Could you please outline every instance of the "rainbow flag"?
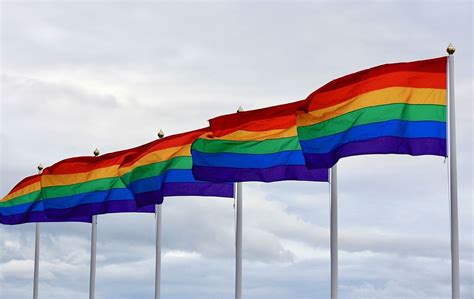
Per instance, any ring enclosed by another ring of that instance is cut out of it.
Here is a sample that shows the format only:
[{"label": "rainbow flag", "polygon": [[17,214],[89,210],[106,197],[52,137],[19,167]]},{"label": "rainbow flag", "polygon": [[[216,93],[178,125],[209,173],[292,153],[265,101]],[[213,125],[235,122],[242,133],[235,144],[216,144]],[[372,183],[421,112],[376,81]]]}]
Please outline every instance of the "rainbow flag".
[{"label": "rainbow flag", "polygon": [[216,182],[231,182],[254,181],[269,182],[287,180],[328,181],[328,169],[314,170],[308,170],[305,165],[303,154],[298,140],[296,126],[296,111],[305,101],[297,102],[250,111],[221,116],[210,120],[211,132],[200,137],[192,144],[193,166],[194,176],[198,179]]},{"label": "rainbow flag", "polygon": [[[161,203],[164,196],[206,196],[227,197],[232,198],[234,195],[234,187],[232,183],[217,184],[196,180],[192,173],[192,169],[191,144],[199,137],[208,133],[210,128],[204,128],[193,131],[170,136],[150,143],[135,149],[136,154],[125,162],[120,169],[122,181],[126,184],[128,188],[134,195],[139,206],[144,206],[150,204]],[[156,198],[161,198],[160,202],[156,202]]]},{"label": "rainbow flag", "polygon": [[206,133],[208,128],[163,138],[135,148],[94,157],[89,156],[66,159],[44,169],[42,174],[26,179],[11,191],[0,203],[0,218],[3,223],[14,224],[28,222],[38,222],[40,216],[51,221],[74,221],[98,214],[128,212],[155,212],[154,204],[162,204],[164,196],[210,196],[233,197],[233,184],[218,184],[196,181],[192,175],[191,143],[199,136]]},{"label": "rainbow flag", "polygon": [[[48,218],[44,210],[43,203],[41,199],[41,195],[40,174],[27,177],[18,183],[4,198],[0,200],[0,223],[9,225],[35,222],[54,222],[58,220]],[[83,217],[72,217],[68,219],[64,219],[64,221],[81,222],[92,222],[92,216],[85,216]]]},{"label": "rainbow flag", "polygon": [[308,168],[332,167],[340,158],[357,155],[372,154],[397,154],[446,156],[446,120],[447,56],[433,59],[404,63],[386,64],[345,76],[330,82],[312,93],[308,98],[304,109],[306,113],[298,114],[298,135]]},{"label": "rainbow flag", "polygon": [[46,214],[49,218],[61,221],[74,217],[89,216],[109,213],[132,212],[147,212],[151,213],[155,211],[154,205],[144,206],[138,206],[134,195],[123,181],[120,174],[121,165],[135,154],[134,149],[110,153],[95,157],[89,156],[77,157],[66,159],[44,169],[40,177],[41,193],[41,200]]}]

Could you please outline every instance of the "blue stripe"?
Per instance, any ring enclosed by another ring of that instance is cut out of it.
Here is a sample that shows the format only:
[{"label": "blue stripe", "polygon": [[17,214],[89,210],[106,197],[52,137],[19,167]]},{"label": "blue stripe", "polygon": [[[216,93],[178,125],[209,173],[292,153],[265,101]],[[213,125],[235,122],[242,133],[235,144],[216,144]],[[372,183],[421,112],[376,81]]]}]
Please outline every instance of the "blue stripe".
[{"label": "blue stripe", "polygon": [[134,195],[135,194],[154,191],[161,190],[163,183],[190,183],[197,182],[194,178],[193,174],[191,169],[172,169],[174,170],[169,170],[157,176],[141,179],[135,181],[131,183],[128,187]]},{"label": "blue stripe", "polygon": [[289,165],[305,165],[304,157],[301,151],[286,151],[270,154],[251,154],[229,153],[205,153],[194,150],[192,150],[193,165],[202,166],[218,167],[241,168],[249,168],[258,169]]},{"label": "blue stripe", "polygon": [[120,200],[134,200],[133,196],[127,188],[120,188],[118,189],[113,189],[102,191],[98,191],[83,193],[75,195],[55,198],[51,199],[46,199],[40,202],[42,204],[35,204],[32,208],[32,203],[28,203],[20,205],[2,208],[0,212],[4,215],[11,215],[34,211],[41,211],[51,209],[61,209],[70,208],[78,205],[96,203]]},{"label": "blue stripe", "polygon": [[348,143],[382,137],[420,138],[433,138],[446,139],[446,123],[433,121],[413,121],[392,120],[388,121],[352,127],[352,128],[341,133],[309,140],[300,140],[303,152],[308,153],[318,153],[316,154],[328,153],[341,146]]},{"label": "blue stripe", "polygon": [[40,201],[36,201],[38,202],[31,202],[19,205],[8,207],[4,207],[0,209],[0,215],[4,215],[5,216],[19,214],[27,212],[36,212],[43,211],[43,205],[38,203],[40,203]]},{"label": "blue stripe", "polygon": [[36,202],[31,202],[15,206],[1,208],[0,211],[0,215],[6,216],[19,214],[29,212],[40,212],[44,211],[43,205],[41,201],[34,201]]},{"label": "blue stripe", "polygon": [[134,200],[133,196],[128,189],[124,188],[120,188],[116,189],[112,189],[103,191],[98,191],[78,194],[76,195],[44,200],[43,203],[45,210],[52,209],[60,209],[69,208],[80,205],[87,204],[96,203],[119,200]]}]

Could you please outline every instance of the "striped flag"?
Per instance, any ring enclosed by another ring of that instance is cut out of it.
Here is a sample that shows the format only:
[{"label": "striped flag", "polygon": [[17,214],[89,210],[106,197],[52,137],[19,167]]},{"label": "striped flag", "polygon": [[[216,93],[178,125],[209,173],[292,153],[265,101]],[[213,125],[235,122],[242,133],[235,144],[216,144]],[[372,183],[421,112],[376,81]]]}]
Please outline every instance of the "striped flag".
[{"label": "striped flag", "polygon": [[333,166],[340,158],[357,155],[374,154],[397,154],[446,156],[446,87],[447,57],[404,63],[386,64],[342,77],[328,83],[311,94],[308,98],[304,109],[306,113],[298,114],[298,134],[307,165],[311,169]]},{"label": "striped flag", "polygon": [[322,181],[328,181],[328,169],[314,170],[308,170],[305,165],[303,154],[298,140],[296,128],[296,111],[305,101],[297,102],[250,111],[221,116],[210,120],[211,132],[200,137],[192,144],[193,166],[193,173],[197,179],[215,182],[233,182],[254,181],[269,182],[287,180]]},{"label": "striped flag", "polygon": [[[18,224],[34,222],[53,222],[58,220],[48,218],[44,210],[43,202],[41,199],[41,194],[40,175],[38,174],[26,178],[19,182],[5,197],[0,200],[0,223],[13,225]],[[80,222],[92,222],[92,216],[83,216],[81,217],[72,217],[64,219],[63,221]]]}]

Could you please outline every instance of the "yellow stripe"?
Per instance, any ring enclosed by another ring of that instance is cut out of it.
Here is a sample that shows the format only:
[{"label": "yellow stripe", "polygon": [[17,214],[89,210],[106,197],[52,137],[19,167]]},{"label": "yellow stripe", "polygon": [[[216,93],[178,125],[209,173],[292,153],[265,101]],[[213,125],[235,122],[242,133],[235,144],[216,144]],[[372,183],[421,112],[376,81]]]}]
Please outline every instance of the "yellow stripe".
[{"label": "yellow stripe", "polygon": [[222,140],[245,141],[259,141],[271,139],[276,139],[290,137],[295,137],[297,134],[296,129],[296,125],[289,128],[283,129],[276,129],[272,130],[255,132],[256,131],[251,131],[239,130],[223,136],[221,137],[213,138],[211,134],[207,135],[200,137],[204,139],[215,140]]},{"label": "yellow stripe", "polygon": [[59,175],[42,175],[41,179],[41,183],[43,187],[57,186],[61,186],[81,183],[98,179],[115,177],[119,175],[118,168],[119,170],[119,165],[115,165],[106,167],[95,169],[88,172],[69,174]]},{"label": "yellow stripe", "polygon": [[40,190],[41,186],[40,182],[36,182],[36,183],[29,185],[18,190],[5,196],[1,201],[4,202],[8,201],[14,198],[21,196]]},{"label": "yellow stripe", "polygon": [[316,124],[349,112],[363,108],[381,105],[398,103],[417,104],[423,104],[446,105],[446,89],[417,88],[399,87],[391,87],[365,93],[350,99],[342,103],[329,107],[312,111],[308,113],[298,115],[297,120],[298,126],[304,126]]},{"label": "yellow stripe", "polygon": [[172,158],[184,156],[191,156],[191,144],[187,144],[187,145],[170,148],[165,149],[156,151],[148,154],[144,156],[133,164],[127,167],[123,167],[119,169],[120,175],[123,175],[127,173],[137,167],[168,160]]}]

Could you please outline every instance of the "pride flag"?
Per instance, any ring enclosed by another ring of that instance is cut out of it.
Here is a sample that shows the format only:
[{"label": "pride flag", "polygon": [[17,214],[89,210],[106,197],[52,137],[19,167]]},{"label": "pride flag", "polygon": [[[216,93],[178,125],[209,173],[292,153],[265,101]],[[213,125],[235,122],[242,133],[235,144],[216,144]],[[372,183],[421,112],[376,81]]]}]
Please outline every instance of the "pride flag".
[{"label": "pride flag", "polygon": [[[42,203],[46,214],[50,218],[62,221],[74,217],[87,216],[110,213],[131,212],[155,212],[154,205],[144,206],[138,206],[134,195],[123,181],[120,174],[121,165],[135,154],[134,149],[105,154],[97,157],[89,156],[77,157],[66,159],[44,169],[40,177]],[[157,201],[162,200],[158,197]]]},{"label": "pride flag", "polygon": [[205,133],[207,128],[167,137],[135,148],[94,157],[90,156],[76,157],[64,160],[44,169],[42,174],[25,179],[0,202],[0,215],[2,223],[14,224],[27,222],[52,221],[69,221],[90,220],[90,216],[98,214],[126,212],[155,212],[154,204],[162,204],[164,196],[210,196],[233,197],[233,184],[215,184],[195,180],[192,174],[191,143],[199,136]]},{"label": "pride flag", "polygon": [[322,181],[328,181],[328,169],[308,170],[305,165],[303,154],[298,140],[296,128],[296,111],[305,101],[291,103],[250,111],[221,116],[210,120],[211,132],[200,137],[192,144],[193,166],[194,176],[198,179],[216,182],[231,182],[254,181],[269,182],[287,180]]},{"label": "pride flag", "polygon": [[[43,203],[41,199],[41,195],[40,174],[27,177],[18,183],[4,198],[0,200],[0,223],[5,224],[19,224],[33,222],[54,222],[58,220],[48,218],[44,210]],[[83,217],[72,217],[63,221],[85,222],[92,223],[92,216],[85,216]]]},{"label": "pride flag", "polygon": [[[137,153],[122,164],[120,169],[122,181],[126,184],[128,188],[134,195],[139,205],[142,206],[149,204],[161,203],[164,196],[201,196],[234,197],[234,189],[232,183],[217,184],[196,180],[192,173],[192,169],[191,144],[199,137],[209,132],[209,128],[204,128],[193,131],[170,136],[150,143],[133,150]],[[158,203],[155,198],[162,198]]]},{"label": "pride flag", "polygon": [[312,93],[308,98],[304,109],[306,113],[298,114],[298,134],[308,168],[332,167],[341,158],[349,156],[369,154],[397,154],[446,156],[446,120],[447,56],[433,59],[404,63],[386,64],[345,76],[330,82]]}]

